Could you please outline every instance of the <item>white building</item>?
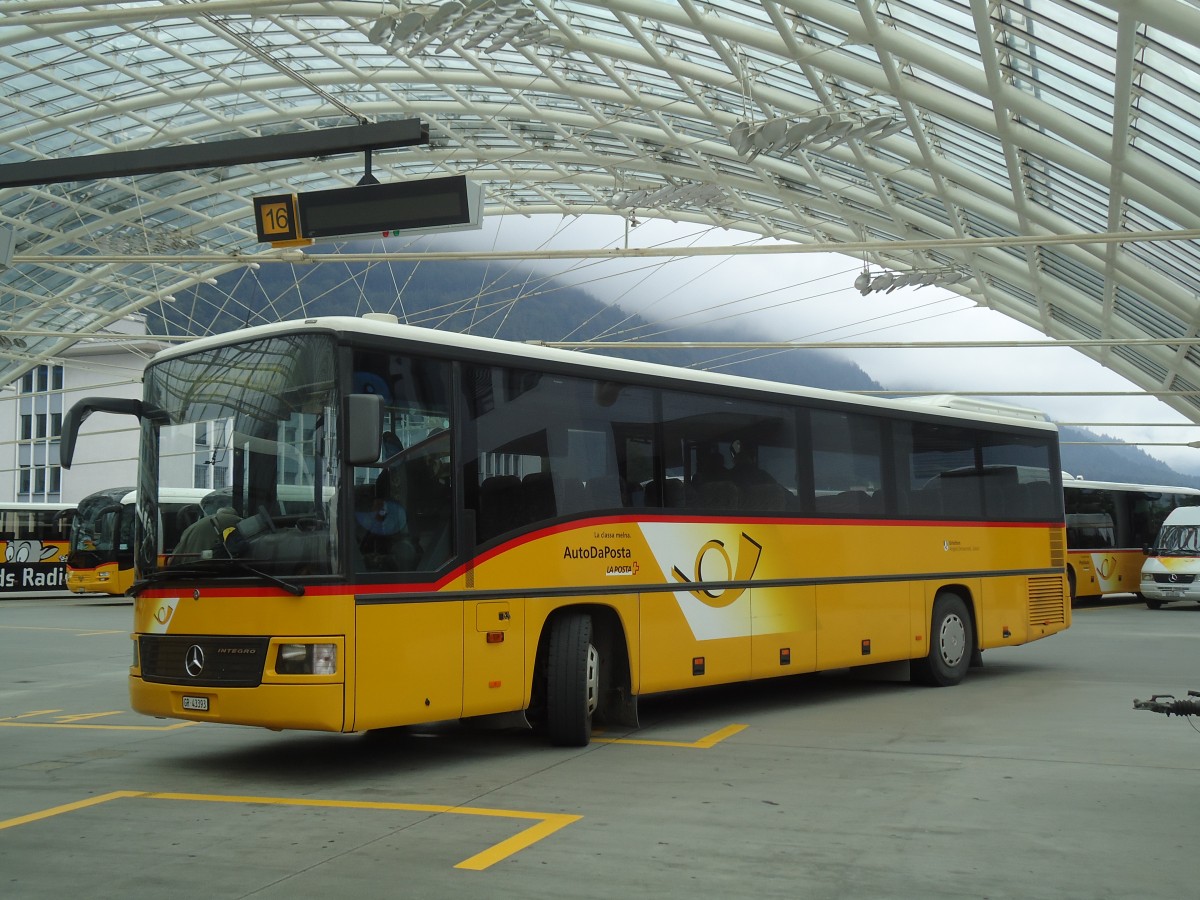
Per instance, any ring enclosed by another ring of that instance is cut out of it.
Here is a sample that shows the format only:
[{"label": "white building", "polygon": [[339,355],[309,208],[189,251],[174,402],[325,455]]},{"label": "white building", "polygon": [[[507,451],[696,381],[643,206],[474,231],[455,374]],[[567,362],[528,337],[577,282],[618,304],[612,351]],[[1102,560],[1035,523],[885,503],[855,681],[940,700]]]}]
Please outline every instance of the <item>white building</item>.
[{"label": "white building", "polygon": [[51,363],[36,367],[0,390],[0,503],[39,501],[72,503],[101,488],[135,484],[139,429],[132,418],[100,414],[90,417],[81,432],[71,470],[63,470],[59,463],[59,444],[63,414],[77,400],[90,396],[141,398],[143,366],[151,355],[168,345],[138,336],[146,334],[144,322],[134,317],[111,330],[123,337],[81,341]]}]

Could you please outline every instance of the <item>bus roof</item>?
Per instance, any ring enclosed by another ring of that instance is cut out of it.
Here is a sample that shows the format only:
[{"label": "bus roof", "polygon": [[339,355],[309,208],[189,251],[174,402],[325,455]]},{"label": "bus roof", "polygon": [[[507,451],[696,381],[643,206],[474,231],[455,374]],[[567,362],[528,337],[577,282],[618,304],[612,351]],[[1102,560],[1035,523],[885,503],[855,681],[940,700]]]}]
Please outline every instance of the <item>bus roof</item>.
[{"label": "bus roof", "polygon": [[1049,421],[1047,414],[1041,410],[977,398],[945,394],[905,397],[908,402],[964,411],[969,413],[990,415],[1018,419],[1025,419],[1041,422]]},{"label": "bus roof", "polygon": [[[81,499],[79,505],[86,508],[97,503],[131,505],[136,502],[136,489],[128,486],[115,486],[97,490]],[[160,491],[160,501],[171,502],[198,502],[213,491],[208,488],[185,488],[167,487]]]},{"label": "bus roof", "polygon": [[1200,496],[1200,489],[1192,487],[1098,481],[1094,481],[1080,478],[1073,478],[1064,472],[1063,479],[1064,488],[1125,491],[1134,492],[1151,492],[1184,494]]},{"label": "bus roof", "polygon": [[593,376],[619,372],[627,375],[680,380],[699,385],[705,384],[843,403],[850,402],[864,407],[908,413],[934,414],[940,417],[1018,425],[1041,430],[1057,431],[1057,426],[1050,422],[1029,417],[1027,409],[1016,415],[1004,404],[994,404],[995,410],[978,408],[964,409],[923,399],[883,399],[842,392],[636,361],[583,352],[544,347],[537,344],[511,341],[448,332],[397,323],[393,317],[373,314],[370,318],[345,316],[316,317],[252,327],[205,337],[160,351],[151,359],[151,365],[202,350],[285,334],[305,331],[390,338],[407,344],[491,356],[527,366],[531,360],[576,368]]},{"label": "bus roof", "polygon": [[[188,488],[167,486],[160,489],[159,494],[159,502],[182,503],[198,503],[210,495],[221,490],[210,488]],[[137,489],[129,489],[121,498],[121,503],[130,505],[136,503]]]},{"label": "bus roof", "polygon": [[54,511],[70,510],[75,508],[75,504],[67,502],[43,501],[13,501],[0,504],[0,510],[21,512]]}]

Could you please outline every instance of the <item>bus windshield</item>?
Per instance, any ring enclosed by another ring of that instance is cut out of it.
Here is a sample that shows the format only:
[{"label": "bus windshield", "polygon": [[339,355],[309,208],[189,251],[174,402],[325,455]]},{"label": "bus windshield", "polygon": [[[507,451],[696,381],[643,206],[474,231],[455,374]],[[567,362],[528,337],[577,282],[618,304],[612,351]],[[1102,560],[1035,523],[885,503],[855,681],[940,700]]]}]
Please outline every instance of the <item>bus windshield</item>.
[{"label": "bus windshield", "polygon": [[122,519],[122,499],[133,491],[133,487],[118,487],[95,492],[81,500],[71,523],[69,564],[77,568],[96,565],[97,561],[108,559],[120,550],[132,553],[133,537],[133,518]]},{"label": "bus windshield", "polygon": [[[330,336],[308,334],[284,336],[209,350],[150,366],[145,375],[145,398],[155,415],[143,444],[138,495],[138,520],[146,539],[139,542],[138,570],[145,576],[174,567],[202,568],[205,574],[243,576],[249,571],[288,576],[321,575],[337,571],[338,549],[332,504],[338,481],[336,442],[337,404],[335,346]],[[166,527],[157,497],[181,488],[209,488],[209,493],[186,514],[190,521],[169,553],[158,554],[160,530]]]},{"label": "bus windshield", "polygon": [[1156,543],[1156,549],[1160,555],[1169,556],[1173,555],[1188,556],[1200,555],[1200,527],[1193,525],[1166,525],[1161,530]]}]

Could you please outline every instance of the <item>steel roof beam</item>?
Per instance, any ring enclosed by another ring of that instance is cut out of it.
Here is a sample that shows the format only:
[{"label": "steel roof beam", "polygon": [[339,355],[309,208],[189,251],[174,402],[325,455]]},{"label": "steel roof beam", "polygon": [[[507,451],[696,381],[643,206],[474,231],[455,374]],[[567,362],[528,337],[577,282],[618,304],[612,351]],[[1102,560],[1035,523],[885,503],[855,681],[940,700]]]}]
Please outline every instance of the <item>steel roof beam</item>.
[{"label": "steel roof beam", "polygon": [[36,160],[0,166],[0,189],[6,188],[92,180],[240,165],[251,165],[265,162],[387,149],[428,143],[428,128],[416,118],[396,121],[348,126],[317,131],[303,131],[288,135],[286,141],[277,136],[236,139],[50,160]]}]

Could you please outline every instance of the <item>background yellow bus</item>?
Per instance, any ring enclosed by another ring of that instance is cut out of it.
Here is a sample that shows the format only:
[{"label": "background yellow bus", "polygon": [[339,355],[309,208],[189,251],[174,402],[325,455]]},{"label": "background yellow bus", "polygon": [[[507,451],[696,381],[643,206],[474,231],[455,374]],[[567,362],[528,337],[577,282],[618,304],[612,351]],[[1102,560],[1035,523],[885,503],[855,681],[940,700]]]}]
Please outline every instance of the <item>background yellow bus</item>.
[{"label": "background yellow bus", "polygon": [[0,593],[18,593],[60,591],[66,590],[65,562],[67,555],[69,527],[74,508],[70,503],[38,502],[18,502],[0,506]]},{"label": "background yellow bus", "polygon": [[1153,543],[1166,516],[1176,507],[1200,505],[1200,490],[1194,488],[1105,482],[1066,478],[1064,484],[1069,589],[1072,602],[1117,593],[1138,593],[1145,548]]},{"label": "background yellow bus", "polygon": [[66,558],[66,586],[74,593],[89,593],[124,594],[133,580],[133,539],[135,515],[132,487],[115,487],[94,492],[80,500],[72,521],[69,551]]},{"label": "background yellow bus", "polygon": [[[460,718],[487,717],[533,723],[558,745],[586,744],[594,718],[633,725],[639,696],[684,688],[886,662],[909,662],[917,682],[956,684],[985,649],[1034,641],[1069,627],[1062,490],[1056,428],[1046,422],[895,402],[417,329],[375,319],[315,318],[211,337],[160,353],[146,369],[143,401],[90,398],[73,406],[63,422],[63,464],[69,466],[82,421],[97,410],[139,416],[145,430],[139,469],[139,523],[149,531],[137,547],[131,694],[133,708],[150,715],[264,726],[349,732]],[[202,460],[220,460],[227,472],[228,505],[195,525],[168,559],[158,555],[159,491],[191,485]]]},{"label": "background yellow bus", "polygon": [[[134,544],[140,537],[137,521],[136,490],[132,487],[114,487],[93,492],[79,502],[72,518],[69,550],[66,557],[66,586],[74,593],[102,593],[112,595],[124,595],[134,582]],[[166,487],[157,506],[158,526],[153,537],[159,544],[159,554],[167,554],[174,548],[185,527],[204,516],[203,503],[219,503],[219,497],[206,489]]]}]

